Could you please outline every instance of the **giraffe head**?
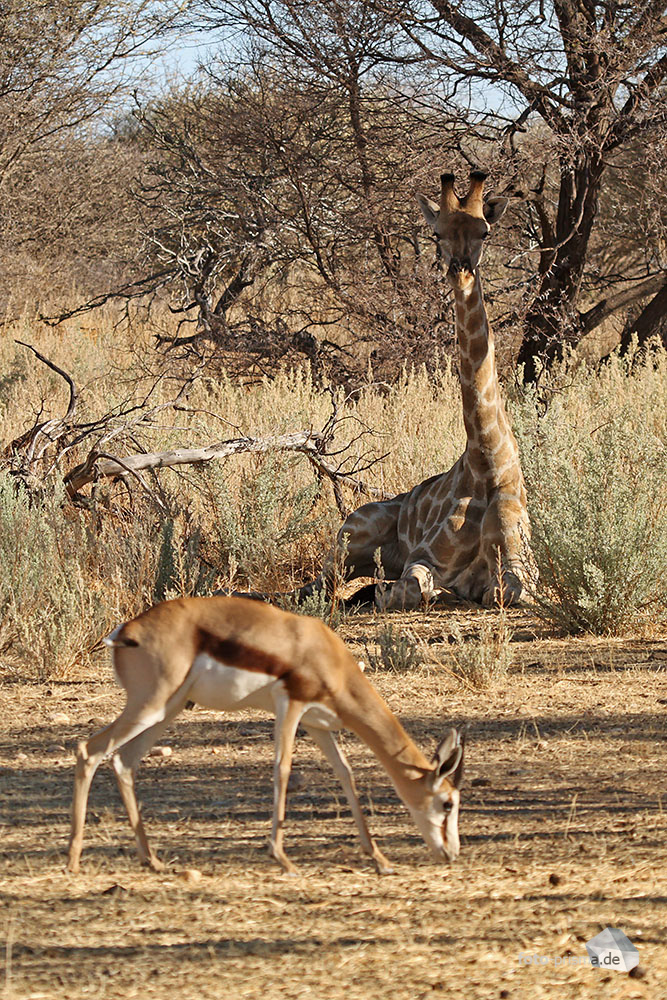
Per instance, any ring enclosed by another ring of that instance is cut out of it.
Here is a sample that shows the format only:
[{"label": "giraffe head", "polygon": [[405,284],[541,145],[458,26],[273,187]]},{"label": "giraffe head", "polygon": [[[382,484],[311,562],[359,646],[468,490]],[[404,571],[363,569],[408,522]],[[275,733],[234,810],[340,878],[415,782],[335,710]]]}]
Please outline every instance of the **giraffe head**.
[{"label": "giraffe head", "polygon": [[416,195],[426,221],[437,237],[444,267],[450,282],[454,288],[463,291],[470,287],[475,279],[475,272],[481,257],[483,241],[488,236],[492,224],[503,216],[509,199],[498,197],[484,199],[483,191],[486,174],[480,171],[472,171],[470,175],[470,187],[466,196],[461,200],[454,191],[455,175],[448,173],[441,174],[441,193],[439,205],[421,194]]}]

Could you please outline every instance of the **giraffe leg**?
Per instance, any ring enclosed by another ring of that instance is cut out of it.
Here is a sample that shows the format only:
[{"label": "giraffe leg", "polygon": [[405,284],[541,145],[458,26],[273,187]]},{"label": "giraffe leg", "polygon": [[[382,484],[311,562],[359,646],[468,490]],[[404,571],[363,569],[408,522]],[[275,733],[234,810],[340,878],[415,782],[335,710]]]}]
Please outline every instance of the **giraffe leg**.
[{"label": "giraffe leg", "polygon": [[[397,523],[403,500],[403,495],[390,500],[368,503],[351,513],[338,531],[336,542],[325,558],[320,575],[312,582],[301,588],[298,593],[301,599],[324,589],[328,595],[333,591],[337,575],[349,580],[362,576],[374,576],[376,572],[375,553],[378,548],[386,552],[397,550]],[[388,574],[400,572],[401,567],[384,566]]]},{"label": "giraffe leg", "polygon": [[527,569],[525,558],[527,551],[527,541],[522,538],[521,528],[524,520],[522,507],[518,498],[513,495],[505,496],[499,495],[491,503],[482,522],[482,542],[487,574],[487,582],[483,589],[482,602],[485,606],[500,604],[505,606],[518,603],[524,595],[524,579]]},{"label": "giraffe leg", "polygon": [[398,581],[376,589],[376,604],[379,610],[399,609],[404,610],[413,610],[419,608],[423,601],[430,601],[436,594],[432,570],[429,566],[422,562],[409,564]]},{"label": "giraffe leg", "polygon": [[352,772],[348,762],[332,733],[321,729],[305,727],[309,734],[318,745],[339,779],[353,815],[357,827],[363,850],[373,860],[378,874],[391,874],[393,870],[389,862],[377,846],[369,831],[359,802],[358,795]]}]

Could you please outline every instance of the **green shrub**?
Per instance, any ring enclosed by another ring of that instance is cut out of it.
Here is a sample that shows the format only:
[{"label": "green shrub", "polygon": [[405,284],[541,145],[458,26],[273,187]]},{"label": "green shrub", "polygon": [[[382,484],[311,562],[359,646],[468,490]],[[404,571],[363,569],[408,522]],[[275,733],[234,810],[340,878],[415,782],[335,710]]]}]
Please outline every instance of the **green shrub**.
[{"label": "green shrub", "polygon": [[87,599],[82,557],[91,541],[77,513],[66,521],[62,516],[63,491],[46,492],[40,497],[29,496],[21,484],[2,474],[0,482],[0,611],[2,618],[2,646],[5,653],[19,654],[28,661],[37,675],[45,677],[66,666],[80,648],[90,630],[84,616],[90,615],[94,623],[98,610]]},{"label": "green shrub", "polygon": [[319,492],[319,485],[309,472],[305,482],[300,482],[298,476],[303,459],[276,455],[268,455],[253,463],[254,468],[245,469],[232,490],[227,483],[228,471],[224,465],[210,466],[205,470],[208,507],[206,519],[209,524],[207,551],[210,560],[226,578],[225,585],[240,589],[271,590],[284,588],[284,579],[290,576],[299,544],[309,540],[323,520],[312,512]]},{"label": "green shrub", "polygon": [[182,518],[167,518],[162,525],[153,596],[155,602],[182,596],[196,596],[210,594],[213,589],[217,572],[203,563],[200,557],[201,539],[202,532],[199,527],[186,531]]},{"label": "green shrub", "polygon": [[[555,394],[542,417],[535,397],[527,396],[515,422],[521,447],[532,529],[532,549],[540,578],[532,587],[536,612],[568,632],[620,633],[647,613],[664,616],[667,603],[667,454],[663,434],[664,401],[652,396],[658,383],[648,367],[631,380],[618,363],[594,378],[589,372],[578,373],[567,397]],[[578,409],[567,402],[577,399]],[[584,406],[588,394],[591,405]]]}]

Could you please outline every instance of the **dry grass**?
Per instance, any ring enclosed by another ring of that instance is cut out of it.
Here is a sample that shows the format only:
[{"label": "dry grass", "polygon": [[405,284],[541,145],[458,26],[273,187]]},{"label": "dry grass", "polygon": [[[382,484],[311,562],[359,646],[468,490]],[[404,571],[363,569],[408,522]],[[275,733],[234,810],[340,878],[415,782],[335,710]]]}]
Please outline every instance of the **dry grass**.
[{"label": "dry grass", "polygon": [[[148,827],[169,868],[162,876],[139,869],[109,769],[102,767],[93,790],[81,876],[67,875],[63,867],[75,742],[118,712],[120,696],[101,657],[96,674],[49,685],[15,684],[0,689],[2,788],[5,828],[0,856],[5,947],[4,995],[11,1000],[113,998],[311,997],[413,1000],[440,995],[468,1000],[663,997],[667,994],[666,898],[658,876],[667,864],[664,788],[667,643],[663,640],[550,640],[544,626],[522,612],[508,612],[514,632],[515,664],[505,682],[480,697],[431,665],[406,674],[375,672],[372,678],[422,747],[432,748],[448,723],[470,724],[461,857],[451,869],[434,865],[378,764],[353,737],[344,738],[375,833],[397,870],[393,876],[376,877],[358,851],[353,824],[335,781],[307,738],[299,741],[295,764],[301,780],[288,805],[287,847],[301,874],[286,878],[268,859],[265,849],[270,810],[271,722],[264,716],[223,717],[200,710],[183,714],[169,737],[173,757],[147,760],[138,779]],[[519,953],[582,956],[585,942],[607,925],[621,927],[639,949],[644,979],[568,966],[519,966]],[[471,635],[492,612],[438,610],[390,616],[438,654],[454,621]],[[342,630],[360,656],[384,623],[370,614],[352,618]],[[201,882],[189,884],[178,874],[193,866],[203,872]]]},{"label": "dry grass", "polygon": [[[223,588],[287,591],[316,576],[340,520],[329,486],[317,483],[306,457],[291,454],[243,455],[212,466],[166,470],[150,484],[161,508],[135,484],[99,484],[97,509],[72,511],[55,491],[41,505],[26,497],[13,507],[14,481],[0,482],[0,669],[5,675],[66,678],[82,665],[101,634],[161,596]],[[667,479],[663,454],[667,445],[667,353],[629,375],[620,363],[608,365],[600,375],[575,366],[554,372],[547,411],[529,395],[512,392],[511,406],[527,472],[535,548],[543,563],[537,606],[564,628],[636,629],[665,614],[662,528],[667,510]],[[30,426],[38,412],[43,420],[63,413],[67,398],[66,384],[12,339],[27,340],[74,376],[80,391],[78,420],[95,419],[113,407],[149,399],[152,406],[172,398],[193,364],[154,351],[154,325],[137,323],[130,334],[117,331],[111,311],[103,312],[55,331],[27,317],[7,329],[0,345],[0,437],[7,443]],[[370,381],[348,397],[341,391],[336,399],[343,422],[334,450],[348,446],[350,460],[388,453],[364,478],[388,492],[398,492],[451,465],[464,446],[457,376],[446,366],[438,371],[410,370],[392,387]],[[182,409],[164,410],[122,443],[109,444],[119,454],[204,444],[241,434],[256,436],[323,426],[331,412],[330,394],[317,390],[307,370],[292,371],[248,386],[226,380],[217,369],[203,370]],[[593,446],[613,423],[624,443],[602,499],[598,486],[609,460]],[[589,494],[599,506],[579,512],[574,501]],[[85,456],[82,447],[66,456],[70,468]],[[173,552],[165,551],[165,529],[173,530]],[[651,456],[653,475],[649,481],[644,455]],[[363,499],[346,495],[351,508]]]},{"label": "dry grass", "polygon": [[[121,697],[110,681],[107,661],[88,652],[101,632],[150,601],[162,569],[156,563],[163,521],[150,505],[126,502],[116,486],[110,515],[66,512],[62,537],[89,531],[76,576],[81,601],[59,603],[52,563],[36,548],[35,593],[22,589],[22,649],[2,624],[0,708],[1,892],[5,1000],[105,998],[311,997],[416,1000],[441,994],[465,1000],[666,997],[665,893],[655,879],[667,862],[664,788],[667,643],[654,617],[641,638],[556,640],[547,625],[522,612],[508,611],[512,656],[507,670],[480,692],[452,676],[452,628],[474,641],[495,618],[491,612],[439,609],[391,616],[351,615],[340,630],[362,659],[386,626],[408,631],[425,656],[409,671],[374,670],[372,679],[421,745],[433,749],[448,724],[470,724],[460,861],[450,869],[434,865],[378,764],[353,737],[344,738],[376,835],[396,867],[395,875],[379,879],[362,858],[342,795],[315,748],[302,739],[295,760],[301,779],[289,802],[288,849],[302,874],[290,879],[269,862],[265,848],[271,811],[272,722],[252,715],[232,719],[201,711],[184,714],[172,730],[173,757],[147,760],[139,780],[149,829],[169,868],[162,876],[138,868],[109,768],[102,768],[93,791],[82,875],[68,876],[63,867],[75,743],[118,713]],[[140,399],[161,372],[147,325],[125,340],[114,331],[111,314],[102,314],[57,333],[27,320],[7,331],[0,344],[0,435],[5,443],[23,431],[44,402],[44,418],[64,411],[65,387],[12,342],[12,336],[29,341],[74,375],[81,389],[81,416],[98,415],[120,399]],[[263,523],[267,538],[253,570],[255,586],[288,586],[315,571],[338,517],[326,490],[315,503],[311,533],[286,542],[280,567],[269,544],[286,529],[294,493],[313,482],[305,459],[244,457],[225,463],[228,507],[210,502],[218,480],[201,472],[164,473],[164,497],[179,515],[175,525],[184,545],[189,524],[200,525],[212,552],[222,512],[242,543]],[[399,491],[450,465],[463,447],[459,388],[447,368],[433,378],[413,371],[392,388],[370,382],[351,399],[339,398],[341,413],[376,429],[351,449],[391,453],[367,478],[388,491]],[[140,432],[146,449],[205,443],[242,432],[259,435],[323,424],[330,400],[301,372],[246,387],[203,376],[191,392],[189,407]],[[573,370],[557,384],[548,417],[563,448],[570,448],[569,427],[591,435],[614,407],[664,443],[667,436],[667,359],[631,378],[612,366],[596,380]],[[622,928],[640,949],[643,980],[583,967],[519,966],[519,953],[581,956],[585,942],[608,924]],[[244,484],[265,475],[268,463],[284,498],[274,515],[236,522]],[[538,410],[514,401],[523,436],[544,441]],[[70,638],[58,655],[35,625],[44,613]],[[155,385],[154,403],[174,393],[166,377]],[[204,874],[190,885],[180,875],[193,866]],[[169,576],[170,587],[189,585]]]}]

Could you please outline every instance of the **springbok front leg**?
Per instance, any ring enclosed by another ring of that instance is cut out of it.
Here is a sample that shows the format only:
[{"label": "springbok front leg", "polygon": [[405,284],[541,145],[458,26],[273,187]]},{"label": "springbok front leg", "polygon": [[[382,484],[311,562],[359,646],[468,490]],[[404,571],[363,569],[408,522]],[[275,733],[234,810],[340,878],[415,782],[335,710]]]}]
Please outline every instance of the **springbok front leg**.
[{"label": "springbok front leg", "polygon": [[281,695],[276,700],[275,739],[274,783],[274,809],[270,845],[270,854],[289,874],[296,874],[297,870],[287,857],[283,848],[284,828],[287,788],[291,767],[294,743],[298,725],[306,707],[303,703],[289,699],[288,695]]},{"label": "springbok front leg", "polygon": [[364,853],[371,857],[379,874],[390,874],[394,871],[389,862],[377,846],[368,829],[360,804],[352,770],[344,754],[334,736],[330,731],[308,727],[304,727],[308,733],[318,745],[340,781],[356,824]]}]

